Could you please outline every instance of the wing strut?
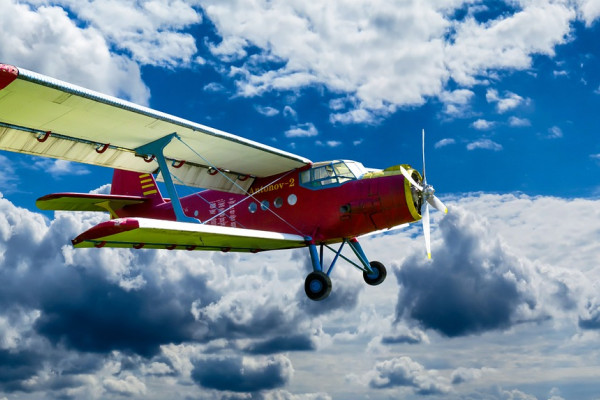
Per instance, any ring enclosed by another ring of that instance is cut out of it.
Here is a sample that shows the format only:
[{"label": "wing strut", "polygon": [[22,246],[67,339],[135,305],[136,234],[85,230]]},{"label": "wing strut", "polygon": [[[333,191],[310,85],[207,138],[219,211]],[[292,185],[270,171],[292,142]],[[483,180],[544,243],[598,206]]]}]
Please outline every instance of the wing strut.
[{"label": "wing strut", "polygon": [[179,138],[176,132],[175,132],[137,148],[136,147],[135,152],[140,155],[145,156],[153,156],[159,165],[161,173],[172,203],[177,222],[191,222],[198,223],[199,221],[194,218],[186,216],[183,211],[181,204],[164,156],[163,151],[166,146],[170,143],[173,138]]}]

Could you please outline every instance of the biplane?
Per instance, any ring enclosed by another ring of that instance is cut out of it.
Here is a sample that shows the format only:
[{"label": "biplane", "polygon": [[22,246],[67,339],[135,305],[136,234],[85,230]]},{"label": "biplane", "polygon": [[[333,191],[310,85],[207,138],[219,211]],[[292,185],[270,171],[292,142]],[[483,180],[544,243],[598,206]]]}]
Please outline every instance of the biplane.
[{"label": "biplane", "polygon": [[[16,152],[114,168],[110,194],[55,193],[40,197],[35,203],[41,210],[95,211],[108,213],[110,218],[75,237],[71,242],[75,248],[116,248],[219,251],[224,252],[257,252],[307,247],[313,269],[305,279],[305,292],[311,300],[324,300],[332,289],[330,275],[337,261],[342,258],[362,271],[365,283],[376,286],[384,281],[387,273],[383,263],[369,260],[358,241],[361,236],[422,220],[427,254],[431,258],[429,227],[429,205],[445,213],[448,208],[435,196],[433,186],[427,185],[423,150],[423,175],[406,163],[381,170],[366,168],[359,162],[344,160],[317,162],[237,136],[7,64],[0,64],[0,149]],[[203,189],[189,196],[178,196],[176,184]],[[324,248],[333,251],[333,260],[325,265]],[[346,245],[356,256],[355,261],[341,253]],[[169,198],[163,197],[156,181],[164,183]]]}]

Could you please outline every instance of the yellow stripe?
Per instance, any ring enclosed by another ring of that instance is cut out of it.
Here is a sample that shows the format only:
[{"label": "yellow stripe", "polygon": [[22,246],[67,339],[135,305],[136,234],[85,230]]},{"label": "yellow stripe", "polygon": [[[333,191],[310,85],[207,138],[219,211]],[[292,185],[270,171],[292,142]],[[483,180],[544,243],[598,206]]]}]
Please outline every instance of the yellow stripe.
[{"label": "yellow stripe", "polygon": [[154,188],[156,186],[153,183],[152,184],[142,185],[142,189],[150,188],[150,187]]},{"label": "yellow stripe", "polygon": [[144,197],[145,196],[152,194],[156,194],[157,192],[157,190],[149,190],[151,191],[143,192]]},{"label": "yellow stripe", "polygon": [[142,184],[152,182],[152,179],[143,179],[145,180],[141,180],[140,183]]},{"label": "yellow stripe", "polygon": [[[421,216],[418,211],[414,205],[413,197],[412,195],[410,182],[405,178],[404,181],[404,188],[407,205],[409,209],[411,215],[414,219],[416,221],[420,220]],[[412,168],[408,169],[407,167],[407,169],[411,174],[412,172]]]},{"label": "yellow stripe", "polygon": [[146,178],[150,176],[150,174],[142,174],[144,175],[140,175],[139,178],[139,179]]}]

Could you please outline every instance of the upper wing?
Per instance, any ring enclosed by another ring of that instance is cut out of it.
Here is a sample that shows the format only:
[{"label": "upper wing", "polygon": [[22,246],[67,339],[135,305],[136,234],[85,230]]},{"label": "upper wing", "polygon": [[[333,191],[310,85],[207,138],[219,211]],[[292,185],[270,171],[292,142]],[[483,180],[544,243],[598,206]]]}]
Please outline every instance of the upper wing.
[{"label": "upper wing", "polygon": [[[235,192],[241,191],[231,181],[247,190],[255,177],[262,177],[284,172],[311,163],[307,159],[224,132],[48,77],[27,70],[0,64],[0,149],[128,170],[149,173],[156,171],[159,165],[154,161],[147,162],[142,156],[136,155],[134,149],[176,132],[183,141],[173,140],[164,150],[164,156],[179,168],[170,167],[172,173],[178,181],[186,185]],[[217,167],[226,173],[232,181],[212,172],[211,167]]]}]

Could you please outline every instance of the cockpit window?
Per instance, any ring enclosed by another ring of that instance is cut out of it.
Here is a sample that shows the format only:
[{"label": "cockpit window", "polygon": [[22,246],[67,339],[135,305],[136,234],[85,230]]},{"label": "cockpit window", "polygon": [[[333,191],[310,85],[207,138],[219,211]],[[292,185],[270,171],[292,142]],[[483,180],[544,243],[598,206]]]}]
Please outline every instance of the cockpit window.
[{"label": "cockpit window", "polygon": [[361,164],[352,162],[354,164],[358,164],[358,166],[354,165],[349,166],[346,161],[336,161],[328,163],[314,165],[311,169],[304,171],[300,173],[300,184],[305,187],[313,189],[340,185],[351,180],[355,180],[359,178],[352,170],[360,171],[360,168],[364,169]]}]

